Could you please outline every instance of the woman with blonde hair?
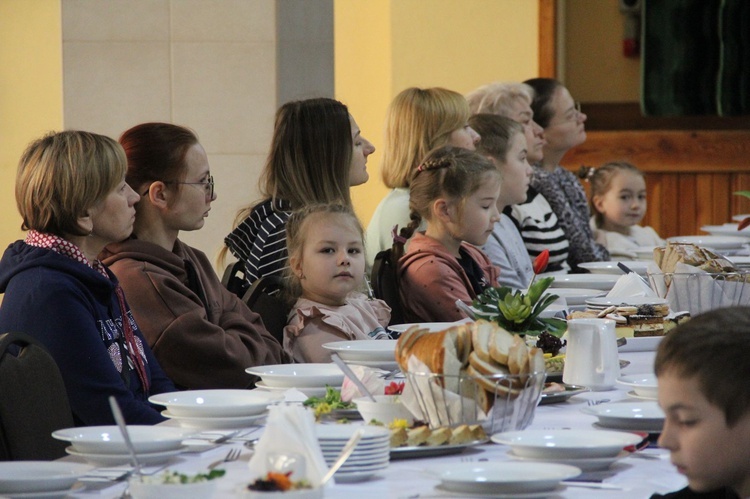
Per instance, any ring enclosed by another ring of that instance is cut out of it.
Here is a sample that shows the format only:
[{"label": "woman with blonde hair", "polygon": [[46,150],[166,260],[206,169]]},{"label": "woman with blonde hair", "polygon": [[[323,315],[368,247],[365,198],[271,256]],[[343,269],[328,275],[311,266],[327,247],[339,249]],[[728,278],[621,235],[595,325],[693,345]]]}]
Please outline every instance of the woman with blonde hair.
[{"label": "woman with blonde hair", "polygon": [[264,275],[281,274],[287,266],[286,223],[292,212],[309,204],[343,203],[351,206],[350,187],[365,183],[369,177],[366,168],[367,157],[375,151],[375,147],[361,135],[359,127],[345,105],[333,99],[317,98],[287,102],[277,112],[271,147],[259,184],[261,200],[238,212],[235,229],[225,238],[225,245],[232,254],[244,263],[245,279],[248,286]]},{"label": "woman with blonde hair", "polygon": [[442,88],[430,88],[424,89],[412,87],[400,92],[390,105],[386,119],[385,143],[381,170],[383,183],[392,190],[380,203],[374,213],[366,232],[366,253],[368,264],[372,264],[377,253],[392,246],[394,227],[404,228],[409,222],[409,185],[414,171],[430,150],[446,145],[473,150],[480,136],[468,125],[469,107],[465,98],[459,93]]},{"label": "woman with blonde hair", "polygon": [[132,232],[138,196],[125,181],[126,159],[122,146],[110,138],[82,131],[65,131],[48,135],[33,142],[21,157],[16,178],[16,201],[27,237],[10,245],[0,261],[0,292],[4,293],[3,305],[0,309],[0,332],[22,331],[38,340],[53,357],[61,373],[76,425],[83,426],[114,424],[108,397],[115,396],[128,424],[154,424],[166,420],[148,401],[149,395],[174,391],[174,386],[157,362],[134,319],[118,280],[97,257],[105,245],[128,237]]}]

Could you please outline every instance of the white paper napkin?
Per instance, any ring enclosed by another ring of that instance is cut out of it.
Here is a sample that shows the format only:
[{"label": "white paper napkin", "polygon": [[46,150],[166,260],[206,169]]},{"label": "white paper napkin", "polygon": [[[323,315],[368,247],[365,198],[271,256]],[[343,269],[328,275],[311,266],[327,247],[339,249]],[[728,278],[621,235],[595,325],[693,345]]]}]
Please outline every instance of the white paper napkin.
[{"label": "white paper napkin", "polygon": [[[305,459],[306,478],[311,484],[318,485],[328,469],[316,436],[314,415],[310,410],[299,404],[280,404],[270,407],[265,431],[255,447],[255,451],[248,465],[253,477],[264,476],[267,472],[267,460],[269,453],[285,452],[301,454]],[[304,477],[296,477],[297,481]]]},{"label": "white paper napkin", "polygon": [[623,298],[646,297],[659,297],[648,285],[641,276],[634,272],[631,272],[620,277],[607,295],[608,298]]},{"label": "white paper napkin", "polygon": [[[384,394],[385,386],[385,382],[382,376],[388,371],[351,364],[349,366],[352,371],[373,395],[380,395]],[[341,397],[342,401],[347,402],[360,397],[366,397],[366,395],[360,392],[359,388],[350,380],[348,376],[345,376],[341,389]]]}]

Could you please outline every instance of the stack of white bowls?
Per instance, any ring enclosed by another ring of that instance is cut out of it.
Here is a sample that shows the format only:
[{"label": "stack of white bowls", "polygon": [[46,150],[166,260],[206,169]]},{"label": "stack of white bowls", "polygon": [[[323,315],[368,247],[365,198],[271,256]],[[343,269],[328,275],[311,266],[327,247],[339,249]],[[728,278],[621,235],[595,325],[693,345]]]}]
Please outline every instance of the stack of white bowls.
[{"label": "stack of white bowls", "polygon": [[334,475],[334,479],[340,482],[353,482],[367,480],[380,471],[388,467],[390,455],[390,432],[387,428],[372,426],[344,425],[319,425],[316,428],[317,437],[326,462],[330,466],[334,463],[343,448],[354,433],[360,428],[364,430],[364,434],[353,452],[343,465]]},{"label": "stack of white bowls", "polygon": [[166,406],[167,409],[162,412],[163,416],[175,420],[182,426],[190,428],[213,429],[238,429],[258,424],[268,413],[268,406],[283,400],[283,395],[268,392],[234,389],[215,389],[211,390],[192,390],[166,393],[150,396],[149,401],[154,404]]},{"label": "stack of white bowls", "polygon": [[[72,445],[65,449],[68,454],[80,457],[93,464],[100,466],[112,466],[130,463],[130,454],[117,425],[105,426],[79,427],[58,430],[52,433],[53,437],[60,440],[69,441]],[[161,464],[184,451],[182,441],[190,437],[192,433],[184,429],[164,426],[127,425],[129,436],[141,465]]]},{"label": "stack of white bowls", "polygon": [[326,393],[326,387],[329,386],[340,389],[344,379],[344,373],[333,363],[301,363],[297,364],[284,364],[260,366],[247,368],[246,372],[262,378],[256,385],[257,389],[282,394],[291,389],[296,389],[309,397],[323,397]]}]

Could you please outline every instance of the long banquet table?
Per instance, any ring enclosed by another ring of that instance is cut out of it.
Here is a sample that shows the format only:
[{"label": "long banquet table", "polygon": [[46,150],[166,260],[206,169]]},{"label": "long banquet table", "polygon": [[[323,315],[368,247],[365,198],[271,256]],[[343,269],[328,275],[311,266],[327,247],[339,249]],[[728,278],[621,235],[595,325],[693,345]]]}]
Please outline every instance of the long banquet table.
[{"label": "long banquet table", "polygon": [[[509,461],[508,448],[497,444],[490,443],[468,449],[462,453],[444,456],[390,461],[390,466],[369,480],[357,483],[336,484],[325,490],[325,497],[332,499],[387,499],[422,499],[458,496],[436,490],[439,479],[428,472],[431,468],[466,461]],[[630,456],[615,463],[609,471],[612,475],[604,479],[603,483],[618,486],[618,490],[592,489],[569,486],[549,496],[553,498],[596,498],[629,499],[648,498],[655,492],[666,492],[680,489],[686,485],[686,479],[677,473],[670,463],[668,451],[658,448],[649,448],[640,452],[657,457],[653,459]],[[225,444],[199,454],[183,454],[170,464],[170,468],[187,473],[204,470],[207,465],[223,457],[233,445],[244,450],[240,460],[226,464],[227,475],[218,482],[214,498],[241,497],[242,486],[252,481],[247,466],[251,451],[240,442]],[[599,392],[586,392],[575,396],[563,403],[538,406],[533,424],[528,428],[543,429],[555,428],[592,429],[597,417],[582,413],[580,409],[587,406],[587,400],[608,399],[612,402],[628,398],[626,389],[619,387],[614,390]],[[652,372],[653,352],[622,352],[619,357],[631,363],[622,370],[622,374],[638,374]],[[70,497],[119,497],[125,485],[121,482],[106,485],[100,488],[88,487]],[[73,461],[78,459],[68,455],[64,460]]]}]

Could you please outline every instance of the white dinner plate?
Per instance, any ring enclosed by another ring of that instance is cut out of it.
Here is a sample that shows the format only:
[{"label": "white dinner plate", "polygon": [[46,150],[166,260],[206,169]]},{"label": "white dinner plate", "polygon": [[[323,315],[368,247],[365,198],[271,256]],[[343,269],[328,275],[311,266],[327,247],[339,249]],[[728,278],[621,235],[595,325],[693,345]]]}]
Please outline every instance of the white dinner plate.
[{"label": "white dinner plate", "polygon": [[186,428],[207,429],[241,429],[256,424],[267,416],[267,413],[246,416],[226,417],[205,417],[179,416],[172,414],[169,410],[165,410],[160,413],[168,419],[173,419],[178,422],[181,426]]},{"label": "white dinner plate", "polygon": [[342,359],[347,362],[364,361],[394,361],[395,357],[395,349],[397,340],[356,340],[352,341],[341,341],[322,344],[323,348],[337,352]]},{"label": "white dinner plate", "polygon": [[310,387],[283,387],[269,386],[262,381],[256,382],[256,389],[282,394],[291,389],[299,391],[308,397],[323,397],[327,392],[326,386]]},{"label": "white dinner plate", "polygon": [[628,401],[622,402],[608,403],[582,408],[581,411],[598,417],[600,426],[608,428],[642,431],[653,433],[661,432],[664,420],[664,414],[656,401]]},{"label": "white dinner plate", "polygon": [[[82,458],[92,464],[99,466],[113,466],[126,464],[130,464],[130,455],[127,451],[123,453],[106,454],[82,452],[75,449],[71,446],[64,449],[68,454]],[[181,448],[172,450],[159,452],[142,453],[138,452],[137,455],[138,460],[141,465],[153,465],[166,463],[167,461],[183,452],[184,448]]]},{"label": "white dinner plate", "polygon": [[658,390],[657,378],[654,374],[649,373],[645,374],[637,374],[620,376],[617,380],[617,384],[633,389],[637,395],[653,399],[657,398]]},{"label": "white dinner plate", "polygon": [[[127,453],[128,449],[117,425],[103,426],[79,427],[58,430],[52,433],[53,437],[59,440],[69,441],[77,452],[88,453],[111,454]],[[192,436],[194,432],[179,428],[174,428],[162,426],[128,425],[127,427],[130,439],[137,453],[149,453],[167,451],[182,448],[182,441]]]},{"label": "white dinner plate", "polygon": [[731,256],[727,258],[738,268],[741,269],[745,269],[750,268],[750,256]]},{"label": "white dinner plate", "polygon": [[555,489],[547,491],[530,493],[517,493],[503,494],[492,492],[469,492],[465,491],[459,492],[453,491],[445,488],[440,484],[434,487],[441,495],[446,495],[454,497],[471,498],[514,499],[547,499],[550,497],[556,497],[566,489],[565,485],[560,485]]},{"label": "white dinner plate", "polygon": [[669,303],[665,298],[651,297],[625,297],[623,298],[599,297],[586,300],[586,305],[587,305],[593,308],[602,309],[612,306],[631,306],[636,307],[646,305],[664,305]]},{"label": "white dinner plate", "polygon": [[334,478],[337,483],[355,483],[364,481],[368,480],[377,474],[377,472],[387,468],[387,464],[381,467],[371,470],[361,471],[343,472],[339,471],[334,474]]},{"label": "white dinner plate", "polygon": [[12,499],[64,499],[72,496],[73,494],[77,494],[85,491],[86,487],[82,484],[78,484],[71,487],[57,490],[40,492],[23,492],[3,494],[2,497]]},{"label": "white dinner plate", "polygon": [[576,306],[585,304],[585,300],[604,295],[604,290],[580,288],[556,288],[553,290],[549,290],[548,292],[559,296],[565,298],[566,302],[568,306]]},{"label": "white dinner plate", "polygon": [[[634,253],[639,261],[654,262],[654,249],[660,246],[642,246],[637,248],[627,250]],[[628,265],[628,263],[625,264]]]},{"label": "white dinner plate", "polygon": [[319,387],[327,385],[339,387],[343,383],[344,375],[338,366],[332,363],[302,363],[298,364],[284,364],[250,367],[245,372],[261,377],[264,384],[270,387],[285,387],[289,388],[312,387]]},{"label": "white dinner plate", "polygon": [[365,443],[390,439],[391,432],[388,428],[375,426],[344,425],[316,424],[315,426],[316,436],[321,443],[329,443],[333,442],[338,443],[345,444],[358,429],[362,429],[364,433],[358,446]]},{"label": "white dinner plate", "polygon": [[703,247],[712,248],[717,250],[736,249],[742,248],[744,244],[750,243],[750,238],[746,237],[730,236],[714,236],[710,235],[702,236],[698,235],[696,236],[679,236],[668,238],[668,241],[679,243],[688,243]]},{"label": "white dinner plate", "polygon": [[388,326],[389,330],[397,332],[402,333],[409,329],[410,327],[417,326],[420,328],[427,329],[432,332],[442,331],[452,326],[457,325],[457,323],[447,322],[431,322],[427,323],[413,323],[393,325]]},{"label": "white dinner plate", "polygon": [[521,457],[549,459],[594,458],[614,457],[621,453],[625,447],[636,444],[642,441],[642,437],[632,433],[581,429],[583,430],[530,430],[507,432],[496,434],[491,437],[493,442],[510,446],[514,454]]},{"label": "white dinner plate", "polygon": [[459,453],[470,447],[481,445],[486,443],[490,440],[486,438],[484,439],[471,441],[458,444],[428,445],[395,447],[390,448],[390,452],[391,460],[397,459],[416,458],[430,457],[447,455]]},{"label": "white dinner plate", "polygon": [[[589,262],[578,264],[579,267],[586,269],[593,274],[610,274],[620,276],[625,274],[623,270],[618,267],[619,261],[603,261],[599,262]],[[637,274],[644,276],[647,274],[647,269],[649,262],[645,261],[624,261],[625,265]]]},{"label": "white dinner plate", "polygon": [[166,406],[168,411],[174,416],[195,417],[236,417],[260,414],[266,412],[269,405],[283,400],[283,395],[268,392],[234,389],[217,389],[215,390],[190,390],[179,392],[163,393],[149,397],[149,401],[154,404]]},{"label": "white dinner plate", "polygon": [[728,223],[721,225],[708,225],[700,227],[701,230],[715,236],[745,237],[750,239],[750,227],[746,227],[741,231],[737,231],[739,224],[737,223]]},{"label": "white dinner plate", "polygon": [[435,469],[441,481],[441,487],[452,492],[511,494],[552,491],[558,487],[561,481],[580,475],[581,469],[571,466],[551,463],[503,462],[466,462],[440,466]]},{"label": "white dinner plate", "polygon": [[[566,275],[556,276],[551,285],[552,288],[579,288],[594,289],[608,291],[615,285],[620,276],[604,274],[570,274]],[[552,294],[555,290],[548,290]]]},{"label": "white dinner plate", "polygon": [[614,463],[630,455],[629,451],[621,451],[618,455],[614,456],[599,458],[531,458],[517,455],[511,450],[506,454],[513,459],[521,461],[546,462],[552,462],[574,466],[584,471],[599,471],[608,469]]},{"label": "white dinner plate", "polygon": [[57,461],[6,461],[0,463],[0,495],[18,493],[45,492],[57,491],[70,489],[77,480],[91,470],[91,466],[83,464]]},{"label": "white dinner plate", "polygon": [[398,364],[395,360],[389,361],[364,361],[360,360],[356,361],[351,360],[347,360],[341,359],[347,364],[356,365],[389,371],[392,371],[400,366]]},{"label": "white dinner plate", "polygon": [[665,336],[648,336],[646,337],[630,337],[626,338],[627,342],[626,344],[618,348],[618,352],[628,352],[651,351],[656,351],[659,344]]},{"label": "white dinner plate", "polygon": [[640,395],[633,390],[626,392],[626,395],[630,398],[640,400],[654,401],[659,399],[657,397],[653,397],[645,396]]}]

